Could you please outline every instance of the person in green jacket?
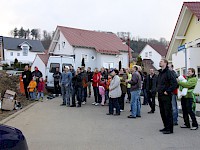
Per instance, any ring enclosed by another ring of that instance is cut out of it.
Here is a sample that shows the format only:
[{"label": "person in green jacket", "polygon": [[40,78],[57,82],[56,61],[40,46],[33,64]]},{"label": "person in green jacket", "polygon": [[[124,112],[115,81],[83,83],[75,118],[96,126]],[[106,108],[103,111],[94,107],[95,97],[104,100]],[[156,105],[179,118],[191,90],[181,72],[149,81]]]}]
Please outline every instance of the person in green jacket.
[{"label": "person in green jacket", "polygon": [[[187,82],[182,82],[178,81],[179,87],[181,91],[184,88],[188,88],[187,94],[181,98],[181,102],[183,114],[184,123],[186,123],[180,128],[189,128],[192,130],[196,130],[198,129],[198,125],[195,114],[193,110],[194,94],[193,92],[197,83],[198,78],[197,80],[195,73],[195,69],[193,68],[189,68],[187,74]],[[190,128],[189,115],[190,115],[192,122],[192,127]]]}]

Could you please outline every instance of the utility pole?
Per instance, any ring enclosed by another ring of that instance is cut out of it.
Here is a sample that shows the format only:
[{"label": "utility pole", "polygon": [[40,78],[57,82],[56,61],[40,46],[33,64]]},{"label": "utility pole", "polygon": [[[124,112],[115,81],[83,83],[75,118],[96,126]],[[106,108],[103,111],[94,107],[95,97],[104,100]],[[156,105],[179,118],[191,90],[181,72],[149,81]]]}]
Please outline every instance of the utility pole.
[{"label": "utility pole", "polygon": [[130,33],[128,31],[128,67],[130,67],[130,55],[131,57],[130,50]]}]

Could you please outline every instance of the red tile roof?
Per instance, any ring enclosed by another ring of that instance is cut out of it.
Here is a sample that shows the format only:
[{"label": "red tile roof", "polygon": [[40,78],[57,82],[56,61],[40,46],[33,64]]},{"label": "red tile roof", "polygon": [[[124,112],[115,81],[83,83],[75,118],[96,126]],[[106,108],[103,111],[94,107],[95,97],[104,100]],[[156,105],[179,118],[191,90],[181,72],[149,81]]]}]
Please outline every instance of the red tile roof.
[{"label": "red tile roof", "polygon": [[162,56],[166,56],[167,52],[167,47],[163,46],[165,45],[155,44],[147,44],[150,46],[155,50]]},{"label": "red tile roof", "polygon": [[49,56],[49,54],[38,54],[38,56],[44,63],[46,67],[48,62]]},{"label": "red tile roof", "polygon": [[183,6],[184,4],[198,19],[200,19],[200,2],[184,2]]},{"label": "red tile roof", "polygon": [[62,32],[69,43],[71,45],[77,47],[81,47],[94,48],[97,52],[101,53],[112,54],[119,54],[121,50],[122,51],[128,52],[128,46],[125,44],[123,44],[122,40],[114,34],[112,33],[101,32],[85,30],[72,28],[60,26],[58,26],[58,29]]}]

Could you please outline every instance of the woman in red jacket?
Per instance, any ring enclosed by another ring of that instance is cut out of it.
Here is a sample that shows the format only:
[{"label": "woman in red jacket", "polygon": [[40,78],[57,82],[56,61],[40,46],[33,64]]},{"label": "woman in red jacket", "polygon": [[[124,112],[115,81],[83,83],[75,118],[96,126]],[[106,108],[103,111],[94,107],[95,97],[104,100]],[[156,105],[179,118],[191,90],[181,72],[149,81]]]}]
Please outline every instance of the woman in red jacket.
[{"label": "woman in red jacket", "polygon": [[94,103],[91,104],[98,106],[96,105],[99,105],[100,101],[99,100],[99,85],[101,77],[101,75],[98,70],[98,68],[95,68],[93,78],[92,84],[94,93],[95,101]]}]

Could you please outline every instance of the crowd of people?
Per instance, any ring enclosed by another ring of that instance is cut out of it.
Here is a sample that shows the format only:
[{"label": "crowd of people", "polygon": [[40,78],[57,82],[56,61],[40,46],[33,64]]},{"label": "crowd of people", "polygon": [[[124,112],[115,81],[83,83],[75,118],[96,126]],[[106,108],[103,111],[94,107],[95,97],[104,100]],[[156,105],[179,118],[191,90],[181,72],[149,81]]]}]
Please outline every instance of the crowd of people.
[{"label": "crowd of people", "polygon": [[[85,67],[78,67],[76,71],[74,70],[73,66],[65,66],[63,73],[59,72],[59,68],[57,68],[53,75],[54,79],[54,93],[58,96],[61,92],[63,101],[61,106],[74,107],[80,107],[87,103],[87,98],[91,98],[92,91],[93,86],[94,100],[93,105],[97,106],[101,105],[102,107],[108,103],[109,107],[107,115],[119,116],[124,110],[125,98],[127,93],[127,98],[126,102],[130,104],[130,110],[131,114],[127,117],[135,119],[141,117],[141,100],[140,96],[142,91],[143,97],[143,105],[149,105],[150,109],[149,114],[153,114],[155,111],[155,99],[157,94],[160,109],[160,113],[164,128],[159,131],[165,134],[169,134],[173,133],[173,127],[178,124],[177,90],[180,89],[180,91],[184,88],[188,88],[187,93],[181,99],[181,103],[183,112],[184,124],[181,128],[189,128],[192,130],[198,130],[198,125],[193,108],[194,99],[194,95],[193,91],[197,83],[197,79],[193,68],[188,68],[188,73],[186,78],[187,82],[180,81],[176,73],[173,69],[173,65],[168,63],[167,59],[161,59],[159,64],[161,68],[156,75],[155,69],[150,69],[149,73],[143,72],[141,67],[136,65],[131,68],[121,68],[120,70],[114,69],[106,69],[102,67],[100,71],[96,67],[93,72],[89,66],[86,71]],[[38,92],[37,100],[41,97],[43,98],[43,92],[44,86],[41,72],[36,67],[34,72],[31,73],[25,66],[25,70],[22,74],[27,100],[29,97],[28,93],[30,93],[31,100],[32,99],[36,98],[35,93],[35,88]],[[189,115],[192,120],[192,128],[189,121],[189,120]]]}]

